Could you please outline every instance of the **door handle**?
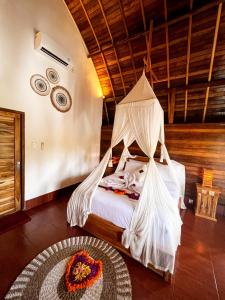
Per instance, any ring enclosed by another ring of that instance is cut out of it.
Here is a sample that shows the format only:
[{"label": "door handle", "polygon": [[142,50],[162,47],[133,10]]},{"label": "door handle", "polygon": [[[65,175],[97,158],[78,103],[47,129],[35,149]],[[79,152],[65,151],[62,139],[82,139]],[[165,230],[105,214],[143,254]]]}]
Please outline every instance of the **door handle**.
[{"label": "door handle", "polygon": [[16,164],[16,168],[19,169],[20,169],[21,162],[19,161],[17,161]]}]

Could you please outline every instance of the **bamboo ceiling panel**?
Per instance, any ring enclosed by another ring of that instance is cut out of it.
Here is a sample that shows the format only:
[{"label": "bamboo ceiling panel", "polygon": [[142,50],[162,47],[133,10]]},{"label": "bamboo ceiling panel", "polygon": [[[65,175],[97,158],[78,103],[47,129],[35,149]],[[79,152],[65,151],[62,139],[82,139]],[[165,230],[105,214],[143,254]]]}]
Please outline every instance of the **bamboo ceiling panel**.
[{"label": "bamboo ceiling panel", "polygon": [[[117,102],[125,96],[135,84],[143,69],[144,65],[143,58],[151,64],[151,72],[146,74],[149,79],[153,78],[154,89],[164,109],[167,113],[168,101],[168,94],[172,91],[167,87],[176,88],[175,115],[174,122],[218,122],[225,121],[225,110],[224,105],[225,85],[225,1],[209,0],[111,0],[66,0],[67,5],[80,31],[94,64],[109,110],[110,121],[113,120],[115,108],[115,97]],[[150,43],[149,38],[150,23],[152,27],[152,37]],[[208,96],[206,92],[207,86],[209,91]]]}]

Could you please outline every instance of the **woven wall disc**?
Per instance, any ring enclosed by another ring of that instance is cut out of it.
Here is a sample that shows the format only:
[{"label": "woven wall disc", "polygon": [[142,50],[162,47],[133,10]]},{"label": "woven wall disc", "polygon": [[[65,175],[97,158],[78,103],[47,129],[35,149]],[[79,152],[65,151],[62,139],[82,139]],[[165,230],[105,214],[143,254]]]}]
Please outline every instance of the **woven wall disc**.
[{"label": "woven wall disc", "polygon": [[57,110],[61,112],[65,112],[69,111],[72,105],[72,101],[71,97],[69,93],[64,87],[60,86],[55,86],[52,90],[50,95],[51,101],[53,105]]},{"label": "woven wall disc", "polygon": [[59,73],[58,75],[57,71],[52,68],[47,68],[46,73],[47,79],[48,79],[50,83],[54,84],[58,84],[60,80]]},{"label": "woven wall disc", "polygon": [[33,90],[38,94],[42,96],[45,96],[49,94],[50,92],[50,87],[49,83],[46,78],[38,74],[34,74],[30,79],[30,84]]}]

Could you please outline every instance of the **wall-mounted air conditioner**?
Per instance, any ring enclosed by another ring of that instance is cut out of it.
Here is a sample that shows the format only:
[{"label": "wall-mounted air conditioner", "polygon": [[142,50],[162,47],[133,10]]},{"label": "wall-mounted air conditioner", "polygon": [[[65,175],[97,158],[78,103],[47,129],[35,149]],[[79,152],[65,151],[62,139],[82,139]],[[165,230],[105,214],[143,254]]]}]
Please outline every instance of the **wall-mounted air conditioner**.
[{"label": "wall-mounted air conditioner", "polygon": [[66,54],[66,53],[61,45],[57,43],[46,34],[42,32],[37,32],[35,35],[34,48],[39,52],[46,56],[50,59],[56,62],[65,68],[71,70],[73,69],[73,65],[70,56]]}]

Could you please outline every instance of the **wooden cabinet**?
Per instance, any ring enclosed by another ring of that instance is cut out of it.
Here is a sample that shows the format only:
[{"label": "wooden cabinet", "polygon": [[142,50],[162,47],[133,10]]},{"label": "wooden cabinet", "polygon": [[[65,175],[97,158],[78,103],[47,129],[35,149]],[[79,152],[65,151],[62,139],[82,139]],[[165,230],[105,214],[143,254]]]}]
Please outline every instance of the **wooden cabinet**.
[{"label": "wooden cabinet", "polygon": [[217,219],[215,218],[217,206],[218,199],[221,192],[221,190],[217,187],[207,187],[203,186],[200,184],[196,184],[197,192],[197,202],[196,206],[195,215],[201,217],[215,221],[217,221]]}]

